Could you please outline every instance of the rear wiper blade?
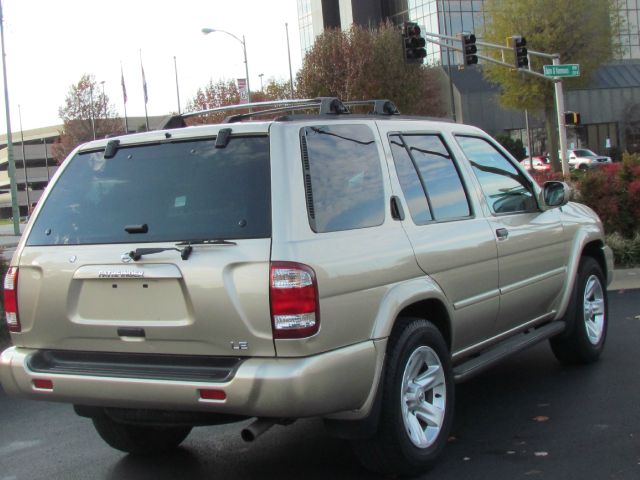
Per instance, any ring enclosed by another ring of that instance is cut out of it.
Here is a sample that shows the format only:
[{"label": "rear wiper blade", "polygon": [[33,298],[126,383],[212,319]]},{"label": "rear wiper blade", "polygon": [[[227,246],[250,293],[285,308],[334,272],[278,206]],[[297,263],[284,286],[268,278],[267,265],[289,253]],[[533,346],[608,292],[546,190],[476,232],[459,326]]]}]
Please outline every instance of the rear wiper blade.
[{"label": "rear wiper blade", "polygon": [[232,241],[221,239],[197,239],[193,240],[189,240],[181,241],[175,245],[188,245],[186,246],[195,245],[237,245],[237,243]]},{"label": "rear wiper blade", "polygon": [[192,252],[193,248],[189,245],[188,245],[181,249],[173,247],[161,248],[138,248],[135,250],[129,252],[128,255],[135,261],[140,260],[143,255],[148,255],[168,251],[174,250],[180,253],[182,260],[187,260]]}]

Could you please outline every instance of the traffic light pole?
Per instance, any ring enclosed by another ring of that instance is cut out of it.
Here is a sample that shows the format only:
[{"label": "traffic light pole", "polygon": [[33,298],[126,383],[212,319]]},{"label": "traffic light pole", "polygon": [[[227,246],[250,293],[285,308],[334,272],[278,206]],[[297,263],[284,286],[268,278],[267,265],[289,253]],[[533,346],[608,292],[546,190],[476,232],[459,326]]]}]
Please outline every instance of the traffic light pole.
[{"label": "traffic light pole", "polygon": [[[554,83],[558,124],[560,147],[560,156],[563,176],[565,179],[569,177],[569,168],[567,156],[567,142],[565,118],[564,111],[565,111],[564,102],[563,87],[561,79],[555,77]],[[555,55],[552,60],[554,65],[560,65],[560,60],[559,55]]]}]

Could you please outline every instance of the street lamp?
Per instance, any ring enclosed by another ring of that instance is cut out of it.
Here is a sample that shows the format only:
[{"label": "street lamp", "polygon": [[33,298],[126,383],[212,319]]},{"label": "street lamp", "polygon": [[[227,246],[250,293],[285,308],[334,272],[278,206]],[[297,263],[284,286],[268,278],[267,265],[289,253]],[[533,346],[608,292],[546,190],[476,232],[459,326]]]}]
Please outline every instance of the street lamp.
[{"label": "street lamp", "polygon": [[246,47],[246,42],[243,34],[242,39],[231,33],[223,30],[210,28],[202,28],[201,30],[204,35],[216,32],[224,33],[232,37],[240,43],[242,44],[243,48],[247,87],[248,103],[251,103],[251,93],[249,79],[249,74],[247,58]]},{"label": "street lamp", "polygon": [[261,73],[258,75],[260,79],[261,90],[260,88],[261,92],[265,91],[263,89],[263,78],[264,74],[262,73]]}]

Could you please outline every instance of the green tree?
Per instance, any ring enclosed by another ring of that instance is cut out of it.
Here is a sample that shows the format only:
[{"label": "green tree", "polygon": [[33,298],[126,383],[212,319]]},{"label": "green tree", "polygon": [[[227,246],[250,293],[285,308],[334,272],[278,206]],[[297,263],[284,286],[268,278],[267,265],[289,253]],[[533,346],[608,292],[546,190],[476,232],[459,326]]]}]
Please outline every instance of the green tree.
[{"label": "green tree", "polygon": [[[516,34],[524,36],[530,49],[547,53],[559,53],[562,63],[578,63],[581,67],[581,77],[564,81],[565,88],[576,88],[588,82],[591,73],[603,63],[613,58],[619,47],[616,41],[621,25],[617,0],[486,0],[484,4],[485,18],[484,39],[490,43],[504,44],[507,37]],[[561,168],[558,158],[557,121],[555,112],[554,87],[552,82],[496,65],[487,63],[482,70],[488,80],[501,86],[500,102],[503,106],[518,109],[527,109],[544,115],[549,150],[554,168],[558,172]],[[542,65],[551,61],[531,56],[531,68],[541,73]],[[483,49],[483,54],[498,57],[494,50]]]},{"label": "green tree", "polygon": [[103,138],[112,134],[123,133],[122,121],[118,118],[114,105],[109,103],[108,97],[97,84],[93,75],[84,74],[78,82],[70,87],[64,103],[59,109],[58,113],[63,122],[63,128],[58,142],[53,145],[52,149],[55,160],[59,163],[78,145],[87,141],[94,139],[93,131],[95,127],[95,138]]},{"label": "green tree", "polygon": [[403,113],[425,114],[437,116],[443,114],[435,68],[415,64],[409,65],[405,63],[401,33],[390,23],[385,23],[375,30],[354,25],[348,31],[334,30],[327,30],[315,40],[314,45],[304,58],[303,65],[297,76],[298,97],[336,96],[344,100],[379,99],[386,98],[392,100]]}]

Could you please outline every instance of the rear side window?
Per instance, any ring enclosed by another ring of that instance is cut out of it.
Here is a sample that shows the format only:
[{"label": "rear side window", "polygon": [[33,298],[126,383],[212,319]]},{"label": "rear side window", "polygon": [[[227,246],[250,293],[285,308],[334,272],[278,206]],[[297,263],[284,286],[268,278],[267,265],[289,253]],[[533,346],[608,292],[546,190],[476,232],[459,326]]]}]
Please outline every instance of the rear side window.
[{"label": "rear side window", "polygon": [[[117,243],[226,239],[265,238],[271,235],[270,196],[269,139],[265,136],[250,137],[232,137],[225,148],[215,148],[215,139],[121,147],[113,158],[105,159],[103,151],[77,154],[70,162],[54,186],[35,222],[27,244],[32,245]],[[125,229],[133,230],[139,233],[128,233]]]},{"label": "rear side window", "polygon": [[432,134],[396,134],[390,136],[391,148],[397,173],[414,223],[421,225],[431,220],[442,221],[466,217],[471,214],[467,196],[458,171],[451,155],[438,135]]},{"label": "rear side window", "polygon": [[502,153],[486,140],[478,137],[464,136],[457,136],[456,138],[465,155],[468,159],[479,182],[491,211],[497,214],[503,214],[537,210],[537,204],[530,183]]},{"label": "rear side window", "polygon": [[301,133],[301,145],[307,206],[310,225],[313,231],[319,233],[364,228],[380,225],[384,222],[385,210],[384,193],[380,158],[373,133],[370,128],[364,125],[325,125],[302,128]]}]

